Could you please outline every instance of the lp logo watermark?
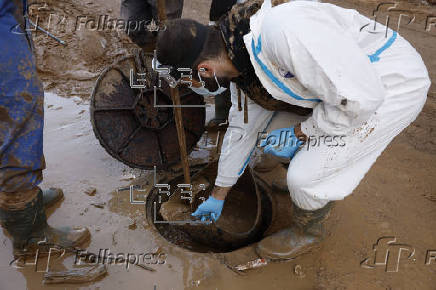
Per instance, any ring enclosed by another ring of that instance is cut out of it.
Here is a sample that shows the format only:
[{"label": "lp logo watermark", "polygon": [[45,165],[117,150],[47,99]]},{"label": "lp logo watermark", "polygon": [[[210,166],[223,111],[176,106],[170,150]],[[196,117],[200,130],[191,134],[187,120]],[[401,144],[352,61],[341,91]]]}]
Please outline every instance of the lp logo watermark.
[{"label": "lp logo watermark", "polygon": [[[406,261],[411,261],[416,262],[415,253],[415,248],[407,244],[397,243],[396,237],[380,237],[377,241],[373,246],[373,251],[370,257],[363,260],[360,264],[362,268],[373,269],[377,267],[384,267],[386,272],[398,272],[400,264]],[[427,250],[425,260],[425,265],[430,265],[432,262],[436,264],[436,250]]]}]

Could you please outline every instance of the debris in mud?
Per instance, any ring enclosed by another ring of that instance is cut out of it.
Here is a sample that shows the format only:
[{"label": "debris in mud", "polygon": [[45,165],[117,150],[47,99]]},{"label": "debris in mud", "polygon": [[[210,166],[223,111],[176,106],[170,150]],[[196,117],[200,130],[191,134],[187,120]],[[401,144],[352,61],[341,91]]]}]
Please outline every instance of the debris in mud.
[{"label": "debris in mud", "polygon": [[85,283],[94,281],[99,278],[107,274],[107,267],[104,265],[98,265],[90,267],[84,267],[77,269],[64,271],[54,272],[50,271],[45,273],[43,282],[46,284],[72,283]]},{"label": "debris in mud", "polygon": [[135,230],[137,227],[136,220],[131,220],[131,222],[129,224],[128,228],[131,230]]},{"label": "debris in mud", "polygon": [[436,195],[430,193],[426,193],[422,195],[423,197],[430,201],[435,202],[436,202]]},{"label": "debris in mud", "polygon": [[97,203],[91,203],[90,205],[94,206],[94,207],[103,209],[106,204],[105,202],[101,202]]},{"label": "debris in mud", "polygon": [[96,194],[97,190],[95,187],[89,187],[89,188],[85,190],[85,193],[90,196],[94,196]]},{"label": "debris in mud", "polygon": [[86,208],[83,210],[84,211],[79,214],[82,216],[86,213],[87,213],[89,209],[87,208]]},{"label": "debris in mud", "polygon": [[261,267],[265,266],[268,264],[267,260],[266,260],[262,258],[259,258],[248,262],[244,264],[238,265],[233,268],[238,271],[243,271]]},{"label": "debris in mud", "polygon": [[135,179],[137,177],[132,173],[130,172],[124,175],[123,176],[120,180],[121,181],[130,181]]},{"label": "debris in mud", "polygon": [[297,264],[294,268],[294,270],[293,270],[295,275],[299,278],[304,278],[306,276],[302,269],[301,265]]}]

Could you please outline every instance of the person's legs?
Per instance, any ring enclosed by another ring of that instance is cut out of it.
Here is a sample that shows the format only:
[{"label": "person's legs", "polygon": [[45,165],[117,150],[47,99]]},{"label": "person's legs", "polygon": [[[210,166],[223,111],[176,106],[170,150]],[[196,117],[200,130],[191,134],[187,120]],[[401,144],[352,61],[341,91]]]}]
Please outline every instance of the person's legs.
[{"label": "person's legs", "polygon": [[31,254],[38,242],[46,238],[50,242],[54,242],[61,246],[74,246],[90,237],[89,231],[83,228],[75,230],[69,229],[57,230],[47,226],[43,203],[43,194],[38,186],[42,179],[42,171],[45,167],[43,152],[43,129],[44,119],[42,87],[37,77],[35,64],[26,38],[23,34],[11,32],[11,28],[18,24],[13,15],[13,6],[0,4],[0,45],[3,50],[0,56],[0,223],[12,236],[15,256]]},{"label": "person's legs", "polygon": [[[384,103],[370,119],[362,127],[354,129],[349,136],[329,136],[321,132],[315,136],[307,136],[310,138],[291,161],[288,168],[287,181],[289,191],[294,205],[293,214],[293,226],[267,237],[258,244],[257,251],[262,257],[274,259],[285,259],[294,258],[315,246],[324,238],[325,234],[323,224],[327,218],[332,207],[332,201],[340,200],[351,194],[375,162],[378,157],[392,140],[396,136],[416,118],[424,105],[430,82],[417,82],[415,77],[410,83],[406,80],[391,86],[387,86],[387,96]],[[417,73],[423,70],[411,70]]]},{"label": "person's legs", "polygon": [[[44,123],[43,98],[43,91],[40,83],[37,78],[35,65],[24,34],[17,34],[9,31],[16,23],[11,11],[13,7],[9,7],[6,11],[2,11],[0,20],[1,46],[3,50],[0,56],[0,162],[0,191],[3,197],[0,201],[0,205],[8,203],[9,198],[18,199],[25,203],[35,198],[38,192],[37,186],[42,180],[42,171],[45,167],[43,152],[43,127]],[[19,198],[15,192],[20,192],[23,196]]]}]

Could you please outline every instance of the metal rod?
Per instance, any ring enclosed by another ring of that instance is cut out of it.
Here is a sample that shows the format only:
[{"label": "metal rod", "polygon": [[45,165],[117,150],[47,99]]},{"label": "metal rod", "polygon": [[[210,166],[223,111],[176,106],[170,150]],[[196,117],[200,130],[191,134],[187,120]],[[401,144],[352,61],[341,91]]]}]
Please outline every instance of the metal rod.
[{"label": "metal rod", "polygon": [[159,25],[165,23],[167,19],[166,14],[166,5],[165,0],[158,0],[157,3],[159,21]]},{"label": "metal rod", "polygon": [[238,86],[237,88],[238,100],[238,111],[242,111],[242,103],[241,94],[241,90]]},{"label": "metal rod", "polygon": [[55,36],[38,25],[33,22],[30,18],[28,18],[28,22],[32,25],[37,29],[44,33],[48,36],[50,37],[59,43],[65,46],[67,45],[66,42]]},{"label": "metal rod", "polygon": [[173,103],[176,106],[172,109],[174,110],[175,120],[176,125],[179,144],[181,161],[182,166],[184,175],[184,180],[185,184],[191,184],[190,171],[189,167],[188,156],[186,148],[186,141],[185,134],[182,117],[182,112],[180,106],[181,105],[178,86],[174,88],[170,87],[171,96]]}]

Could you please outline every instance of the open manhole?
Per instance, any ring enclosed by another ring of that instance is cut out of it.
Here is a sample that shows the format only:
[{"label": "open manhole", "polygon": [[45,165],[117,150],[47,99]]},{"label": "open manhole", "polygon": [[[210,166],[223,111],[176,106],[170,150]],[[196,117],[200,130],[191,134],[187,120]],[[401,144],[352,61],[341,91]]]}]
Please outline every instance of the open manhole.
[{"label": "open manhole", "polygon": [[[247,168],[236,184],[232,188],[228,195],[220,218],[216,224],[183,223],[193,219],[175,220],[169,221],[164,219],[160,212],[161,206],[170,199],[168,195],[161,192],[155,187],[148,196],[146,203],[146,213],[148,221],[154,225],[157,230],[165,239],[178,246],[197,252],[228,252],[258,241],[262,238],[264,233],[268,228],[271,222],[272,204],[268,193],[270,189],[263,181],[254,178],[251,169]],[[201,198],[207,198],[212,190],[216,172],[216,162],[201,171],[192,170],[193,180],[199,175],[204,176],[211,181],[209,186],[194,198],[192,211],[202,202]],[[180,189],[178,185],[183,184],[183,175],[175,178],[168,183],[171,189],[177,189],[170,196],[177,194]],[[190,216],[191,209],[185,216]]]}]

